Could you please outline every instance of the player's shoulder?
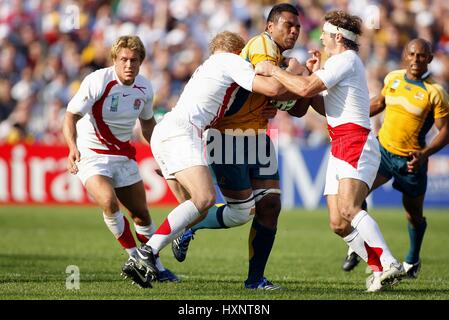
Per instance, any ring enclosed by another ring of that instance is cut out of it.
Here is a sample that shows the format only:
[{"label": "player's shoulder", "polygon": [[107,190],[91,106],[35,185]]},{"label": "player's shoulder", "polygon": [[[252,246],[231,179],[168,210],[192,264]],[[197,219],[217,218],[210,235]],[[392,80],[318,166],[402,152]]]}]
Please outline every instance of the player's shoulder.
[{"label": "player's shoulder", "polygon": [[246,43],[245,48],[257,46],[258,44],[262,44],[264,42],[274,42],[271,38],[269,34],[266,32],[264,32],[255,36],[254,36]]},{"label": "player's shoulder", "polygon": [[242,51],[241,56],[248,61],[251,60],[248,58],[255,54],[263,54],[268,56],[272,56],[274,58],[279,58],[281,54],[279,48],[275,42],[267,32],[264,32],[255,36],[249,40],[245,46]]},{"label": "player's shoulder", "polygon": [[[211,63],[213,61],[217,61],[220,63],[224,63],[244,61],[244,59],[242,59],[242,57],[234,53],[226,52],[222,52],[214,54],[208,59]],[[229,64],[228,67],[231,67]]]},{"label": "player's shoulder", "polygon": [[447,92],[443,86],[439,83],[431,76],[428,76],[424,81],[425,86],[430,95],[434,95],[438,97],[446,103],[444,104],[449,104],[449,96]]},{"label": "player's shoulder", "polygon": [[389,72],[385,77],[385,81],[396,80],[396,79],[400,79],[404,78],[406,71],[405,69],[397,69],[399,70],[394,70]]},{"label": "player's shoulder", "polygon": [[88,83],[90,85],[98,87],[103,87],[109,82],[114,80],[114,72],[111,66],[106,68],[104,68],[98,69],[92,72],[85,77],[83,81]]},{"label": "player's shoulder", "polygon": [[429,76],[423,80],[425,84],[431,88],[436,90],[440,92],[444,92],[447,93],[443,86],[435,80],[435,78],[431,75]]},{"label": "player's shoulder", "polygon": [[88,77],[91,79],[102,79],[113,78],[114,74],[113,67],[108,67],[104,68],[98,69],[89,74],[86,78]]},{"label": "player's shoulder", "polygon": [[134,84],[134,86],[137,86],[146,92],[146,94],[151,95],[153,94],[153,89],[152,84],[150,80],[144,76],[140,74],[138,74],[135,79]]}]

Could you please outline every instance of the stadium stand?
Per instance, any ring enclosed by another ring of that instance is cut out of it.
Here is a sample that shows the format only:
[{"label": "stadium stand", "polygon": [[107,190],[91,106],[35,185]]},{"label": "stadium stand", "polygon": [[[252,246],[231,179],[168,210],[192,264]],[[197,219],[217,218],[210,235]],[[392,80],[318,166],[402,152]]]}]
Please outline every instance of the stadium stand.
[{"label": "stadium stand", "polygon": [[[117,36],[125,34],[135,34],[141,37],[147,49],[148,57],[140,71],[152,81],[156,93],[154,106],[156,114],[162,114],[174,106],[183,87],[195,69],[207,55],[207,41],[219,31],[228,30],[238,32],[246,39],[262,31],[266,14],[273,4],[280,1],[260,0],[256,1],[242,0],[183,0],[161,1],[157,0],[67,1],[12,0],[0,2],[0,143],[37,142],[54,145],[63,142],[60,126],[67,103],[78,87],[83,77],[93,70],[109,65],[108,48]],[[361,39],[361,56],[367,68],[370,89],[379,92],[384,77],[390,70],[398,68],[403,45],[411,38],[419,36],[432,42],[436,55],[430,67],[437,81],[449,89],[449,20],[443,18],[449,16],[449,3],[442,0],[385,1],[363,0],[336,0],[320,1],[303,0],[290,2],[298,7],[301,13],[301,34],[296,46],[289,54],[305,62],[308,49],[319,47],[320,27],[324,13],[332,9],[343,9],[364,17],[365,25],[364,35]],[[281,138],[312,146],[326,143],[328,139],[324,119],[310,112],[303,118],[293,118],[279,111],[271,126],[279,129]]]}]

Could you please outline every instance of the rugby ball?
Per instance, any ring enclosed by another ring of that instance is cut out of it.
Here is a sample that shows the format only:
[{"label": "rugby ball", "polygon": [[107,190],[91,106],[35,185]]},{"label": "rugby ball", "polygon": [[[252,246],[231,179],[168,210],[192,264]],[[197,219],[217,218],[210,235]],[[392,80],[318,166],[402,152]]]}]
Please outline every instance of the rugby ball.
[{"label": "rugby ball", "polygon": [[272,100],[271,103],[273,106],[282,111],[287,111],[294,107],[296,103],[297,100],[290,100],[282,101]]}]

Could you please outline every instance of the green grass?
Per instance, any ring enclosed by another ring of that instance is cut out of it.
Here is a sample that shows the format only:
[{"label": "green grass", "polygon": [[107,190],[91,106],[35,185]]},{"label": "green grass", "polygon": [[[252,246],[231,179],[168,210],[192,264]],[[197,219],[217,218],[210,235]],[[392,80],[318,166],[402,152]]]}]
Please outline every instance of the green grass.
[{"label": "green grass", "polygon": [[[170,247],[165,248],[161,255],[165,265],[181,277],[182,283],[155,283],[154,289],[141,289],[120,278],[120,269],[127,257],[105,226],[100,211],[92,207],[53,207],[1,206],[0,211],[0,299],[168,299],[175,300],[244,299],[273,300],[374,299],[402,300],[407,299],[449,299],[449,214],[440,210],[426,210],[428,229],[422,251],[423,268],[419,278],[413,281],[404,281],[395,288],[376,294],[365,294],[364,285],[366,276],[363,264],[351,273],[343,273],[340,268],[346,249],[344,242],[331,232],[327,224],[327,214],[325,210],[310,212],[299,210],[282,212],[280,219],[276,241],[265,273],[269,279],[283,286],[285,290],[274,292],[264,292],[242,289],[247,270],[247,241],[249,225],[227,230],[200,230],[191,245],[187,260],[180,264],[172,257]],[[400,209],[390,210],[373,210],[373,214],[379,223],[394,255],[402,260],[408,248],[408,238],[404,216]],[[77,265],[80,270],[80,290],[67,290],[65,286],[67,275],[65,271],[68,265]],[[168,209],[151,209],[155,222],[160,223],[167,213]]]}]

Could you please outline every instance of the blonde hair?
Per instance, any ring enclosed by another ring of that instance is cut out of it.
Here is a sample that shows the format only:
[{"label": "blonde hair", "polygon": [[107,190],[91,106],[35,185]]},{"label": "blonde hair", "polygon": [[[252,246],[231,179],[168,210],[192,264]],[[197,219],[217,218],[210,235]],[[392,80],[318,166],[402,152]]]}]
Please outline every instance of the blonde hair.
[{"label": "blonde hair", "polygon": [[211,54],[218,50],[234,53],[232,52],[240,52],[243,48],[245,46],[245,42],[241,36],[235,33],[227,31],[219,33],[210,41],[209,46],[209,50]]},{"label": "blonde hair", "polygon": [[110,54],[113,61],[116,59],[119,52],[122,48],[126,48],[137,52],[140,59],[140,63],[142,63],[145,58],[146,54],[146,51],[144,46],[142,42],[139,37],[135,36],[120,36],[115,42],[112,46],[111,49]]}]

